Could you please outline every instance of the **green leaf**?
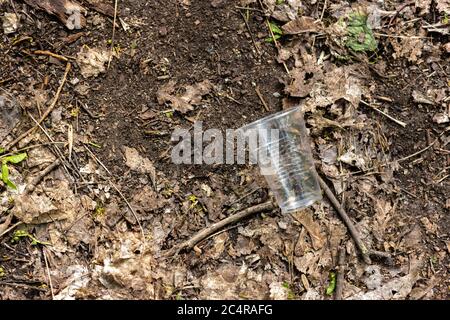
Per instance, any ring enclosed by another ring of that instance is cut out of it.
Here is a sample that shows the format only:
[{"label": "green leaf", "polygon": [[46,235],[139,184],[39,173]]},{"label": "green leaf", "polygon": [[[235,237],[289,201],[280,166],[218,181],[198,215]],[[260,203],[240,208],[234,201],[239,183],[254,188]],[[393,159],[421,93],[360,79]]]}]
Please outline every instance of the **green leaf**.
[{"label": "green leaf", "polygon": [[0,154],[4,153],[5,151],[5,149],[1,147],[0,148]]},{"label": "green leaf", "polygon": [[334,272],[330,272],[329,277],[329,282],[330,280],[328,287],[326,289],[326,294],[330,296],[332,295],[335,290],[336,286],[336,274]]},{"label": "green leaf", "polygon": [[2,159],[1,177],[3,182],[9,187],[12,189],[16,190],[17,188],[15,184],[9,179],[9,170],[7,164],[10,163],[17,164],[21,162],[27,158],[27,154],[25,153],[21,153],[19,154],[13,155],[6,157]]},{"label": "green leaf", "polygon": [[283,32],[279,26],[275,23],[273,22],[269,22],[269,25],[271,30],[274,35],[282,35],[283,33]]},{"label": "green leaf", "polygon": [[358,13],[354,13],[348,16],[347,35],[347,40],[345,45],[355,52],[374,51],[377,49],[378,44],[369,25],[367,23],[367,16],[363,14]]},{"label": "green leaf", "polygon": [[9,156],[2,159],[2,162],[5,163],[10,163],[17,164],[21,162],[27,158],[27,154],[25,153],[20,153],[18,154]]},{"label": "green leaf", "polygon": [[277,40],[281,38],[281,35],[277,34],[274,34],[274,37],[268,37],[270,38],[266,38],[265,41],[266,42],[270,43],[275,41],[274,40],[275,37],[275,40]]}]

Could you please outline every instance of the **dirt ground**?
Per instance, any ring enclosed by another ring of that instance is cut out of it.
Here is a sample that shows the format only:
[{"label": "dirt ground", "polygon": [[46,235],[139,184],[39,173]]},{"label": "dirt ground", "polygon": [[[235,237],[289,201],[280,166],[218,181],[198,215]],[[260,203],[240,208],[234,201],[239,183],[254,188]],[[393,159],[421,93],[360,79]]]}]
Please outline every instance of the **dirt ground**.
[{"label": "dirt ground", "polygon": [[[80,1],[85,19],[81,29],[70,31],[61,19],[32,4],[37,1],[0,0],[0,17],[4,23],[0,44],[0,146],[5,149],[0,156],[18,190],[1,182],[0,247],[0,299],[334,299],[334,278],[338,272],[338,251],[342,246],[346,253],[342,298],[347,299],[449,299],[450,227],[449,149],[450,83],[449,1],[325,1],[217,0],[119,1],[116,26],[113,37],[114,1]],[[326,180],[370,248],[391,254],[391,262],[376,258],[370,266],[364,263],[346,228],[327,199],[292,214],[283,214],[277,209],[261,212],[225,228],[188,250],[169,256],[164,254],[199,231],[236,212],[271,199],[272,195],[255,165],[176,165],[171,160],[172,133],[177,127],[191,130],[195,121],[202,121],[203,128],[236,129],[264,116],[295,105],[303,107],[318,173]],[[358,29],[357,40],[359,47],[374,37],[375,48],[354,49],[348,32],[352,16],[355,12],[372,23],[370,31]],[[13,140],[34,126],[49,106],[53,108],[41,125],[12,146]],[[26,160],[5,162],[8,157],[26,152]],[[67,63],[72,66],[64,79]],[[50,172],[43,171],[57,161]]]}]

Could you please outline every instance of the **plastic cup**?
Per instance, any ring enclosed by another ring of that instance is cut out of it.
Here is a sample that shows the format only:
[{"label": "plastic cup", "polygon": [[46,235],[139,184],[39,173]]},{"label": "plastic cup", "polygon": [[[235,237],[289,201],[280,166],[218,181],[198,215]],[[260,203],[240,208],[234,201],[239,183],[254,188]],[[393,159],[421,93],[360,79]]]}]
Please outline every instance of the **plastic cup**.
[{"label": "plastic cup", "polygon": [[[317,179],[317,175],[311,153],[310,143],[303,118],[303,113],[300,107],[295,107],[263,118],[239,129],[240,134],[248,139],[250,155],[250,159],[256,159],[261,172],[264,176],[282,212],[289,213],[309,206],[315,202],[322,199],[322,193]],[[258,137],[256,146],[255,143],[256,139],[249,139],[250,135],[254,138],[256,133]]]}]

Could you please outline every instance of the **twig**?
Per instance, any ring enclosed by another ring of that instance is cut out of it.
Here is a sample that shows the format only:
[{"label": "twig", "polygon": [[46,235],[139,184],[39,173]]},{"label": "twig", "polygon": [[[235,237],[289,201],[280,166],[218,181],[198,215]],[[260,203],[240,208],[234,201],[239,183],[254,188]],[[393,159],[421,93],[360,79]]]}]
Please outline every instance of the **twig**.
[{"label": "twig", "polygon": [[217,231],[226,226],[241,220],[251,215],[261,212],[274,209],[275,207],[271,200],[266,202],[253,206],[234,214],[201,230],[195,234],[189,239],[185,241],[180,244],[175,246],[167,251],[164,255],[167,256],[172,256],[177,255],[180,251],[185,250],[189,250],[193,248],[196,244]]},{"label": "twig", "polygon": [[431,143],[426,147],[414,153],[404,157],[395,161],[393,161],[390,163],[397,162],[402,162],[418,155],[426,151],[432,147],[439,139],[439,137],[438,137]]},{"label": "twig", "polygon": [[[229,204],[226,204],[227,207],[230,208],[235,204],[241,201],[251,195],[262,189],[263,188],[259,187],[255,189],[251,191],[250,191],[242,196],[238,199]],[[223,211],[225,211],[224,209]]]},{"label": "twig", "polygon": [[389,26],[392,25],[393,22],[402,10],[404,10],[406,7],[415,3],[415,1],[414,0],[412,1],[408,1],[403,4],[396,10],[394,15],[391,18],[389,22]]},{"label": "twig", "polygon": [[115,0],[114,5],[114,10],[113,23],[112,36],[111,43],[111,47],[110,56],[109,54],[107,69],[109,69],[113,54],[114,46],[115,34],[116,22],[117,18],[118,0]]},{"label": "twig", "polygon": [[7,79],[0,80],[0,85],[1,85],[14,79],[15,78],[11,77],[9,78],[5,78]]},{"label": "twig", "polygon": [[[107,179],[110,184],[116,191],[124,201],[127,205],[134,217],[140,229],[142,237],[143,251],[142,249],[141,253],[144,253],[145,249],[145,234],[141,222],[138,217],[136,212],[129,202],[120,190],[111,179]],[[103,163],[95,155],[86,145],[83,145],[90,155],[99,165],[103,167],[110,177],[114,177],[111,173]]]},{"label": "twig", "polygon": [[369,255],[369,251],[364,243],[361,239],[359,233],[351,220],[339,202],[336,198],[331,190],[323,179],[317,174],[318,181],[321,187],[332,204],[341,217],[348,229],[356,245],[360,251],[362,255],[363,259],[366,263],[371,264],[371,261]]},{"label": "twig", "polygon": [[239,6],[235,6],[236,9],[245,10],[255,11],[257,12],[264,13],[264,11],[256,8],[246,7]]},{"label": "twig", "polygon": [[46,267],[47,275],[49,283],[52,299],[53,300],[55,299],[53,286],[51,277],[50,272],[49,266],[46,254],[45,250],[46,251],[45,247],[43,247],[42,250]]},{"label": "twig", "polygon": [[326,10],[327,6],[327,0],[324,0],[324,2],[323,9],[321,13],[320,20],[321,21],[323,20],[324,14]]},{"label": "twig", "polygon": [[386,259],[388,264],[391,264],[391,257],[389,253],[373,250],[368,248],[362,240],[358,231],[346,212],[337,199],[334,194],[323,179],[316,173],[317,178],[321,187],[332,204],[344,222],[348,229],[350,234],[352,237],[364,260],[367,264],[371,264],[370,256],[374,256]]},{"label": "twig", "polygon": [[[56,105],[57,102],[61,93],[63,87],[67,79],[67,76],[70,71],[71,67],[71,63],[67,63],[66,67],[65,72],[55,95],[51,104],[50,105],[41,117],[38,122],[40,125],[53,110]],[[5,149],[9,150],[10,149],[24,138],[34,131],[38,126],[37,124],[30,129],[21,135],[10,143],[9,143]]]},{"label": "twig", "polygon": [[[268,18],[266,16],[266,21],[269,31],[270,34],[276,47],[278,51],[280,51],[280,47],[278,41],[277,41],[273,32],[270,25]],[[290,72],[285,62],[282,62],[283,65],[288,75],[290,74]]]},{"label": "twig", "polygon": [[270,111],[270,110],[261,93],[257,85],[255,88],[255,91],[261,101],[263,105],[265,110],[268,112]]},{"label": "twig", "polygon": [[70,60],[67,57],[57,54],[54,53],[46,50],[37,50],[33,52],[33,53],[37,55],[45,55],[50,56],[57,59],[67,62]]},{"label": "twig", "polygon": [[18,226],[24,223],[20,221],[18,222],[0,234],[0,238],[1,238],[12,230],[16,228]]},{"label": "twig", "polygon": [[396,35],[391,35],[387,34],[379,33],[374,32],[373,34],[378,36],[385,37],[393,38],[408,39],[432,39],[432,37],[424,36],[414,36]]},{"label": "twig", "polygon": [[58,166],[62,163],[61,162],[60,159],[56,159],[53,163],[48,166],[35,177],[25,189],[24,191],[24,195],[29,194],[33,192],[37,185],[44,177]]},{"label": "twig", "polygon": [[345,267],[345,262],[346,256],[345,247],[343,246],[339,248],[338,259],[337,274],[336,283],[335,300],[342,300],[342,296],[344,283]]},{"label": "twig", "polygon": [[261,54],[261,53],[254,38],[253,34],[251,30],[247,20],[243,13],[239,10],[239,12],[243,19],[250,35],[251,37],[252,42],[259,57]]},{"label": "twig", "polygon": [[6,218],[4,222],[1,224],[0,225],[0,234],[1,234],[9,227],[13,217],[13,214],[10,213]]},{"label": "twig", "polygon": [[361,104],[362,103],[367,106],[368,106],[378,112],[385,116],[399,125],[403,127],[406,127],[407,124],[406,123],[396,119],[384,112],[372,105],[368,103],[363,100],[361,100]]}]

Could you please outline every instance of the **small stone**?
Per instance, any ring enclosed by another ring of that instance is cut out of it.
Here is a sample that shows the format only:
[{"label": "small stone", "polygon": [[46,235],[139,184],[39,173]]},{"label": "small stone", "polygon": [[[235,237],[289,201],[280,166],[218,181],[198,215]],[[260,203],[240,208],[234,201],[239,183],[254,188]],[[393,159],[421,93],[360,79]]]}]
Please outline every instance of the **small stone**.
[{"label": "small stone", "polygon": [[159,34],[162,36],[166,36],[168,33],[168,31],[166,27],[164,26],[163,26],[159,28]]},{"label": "small stone", "polygon": [[200,20],[196,20],[194,23],[195,25],[199,25],[200,24]]}]

